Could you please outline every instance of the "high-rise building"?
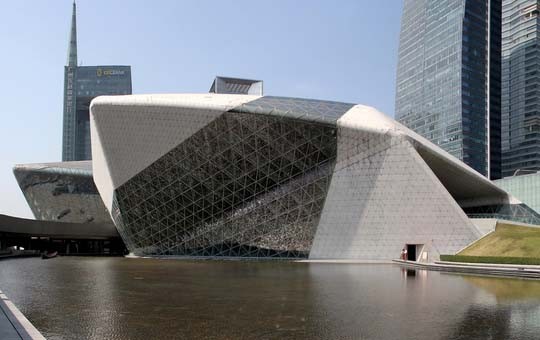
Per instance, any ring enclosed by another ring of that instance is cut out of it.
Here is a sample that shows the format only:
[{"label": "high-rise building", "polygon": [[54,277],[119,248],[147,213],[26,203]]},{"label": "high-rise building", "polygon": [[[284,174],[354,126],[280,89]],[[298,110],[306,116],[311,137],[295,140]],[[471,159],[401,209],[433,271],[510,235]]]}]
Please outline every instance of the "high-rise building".
[{"label": "high-rise building", "polygon": [[489,178],[501,178],[501,135],[500,88],[501,0],[405,0],[401,26],[396,92],[396,119]]},{"label": "high-rise building", "polygon": [[89,106],[92,99],[100,95],[124,95],[132,93],[131,76],[131,66],[77,66],[76,5],[74,1],[67,64],[64,70],[64,99],[63,128],[62,161],[91,160],[91,150],[89,120]]},{"label": "high-rise building", "polygon": [[526,173],[517,170],[540,170],[540,56],[539,33],[539,5],[537,0],[503,0],[502,15],[502,142],[503,164],[503,176],[510,176],[516,173]]}]

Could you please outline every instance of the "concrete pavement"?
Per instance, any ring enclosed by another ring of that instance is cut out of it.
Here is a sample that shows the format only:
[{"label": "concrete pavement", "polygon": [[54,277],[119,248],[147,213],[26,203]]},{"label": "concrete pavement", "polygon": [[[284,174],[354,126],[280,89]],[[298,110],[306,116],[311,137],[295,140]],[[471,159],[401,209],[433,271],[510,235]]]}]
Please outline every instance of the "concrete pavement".
[{"label": "concrete pavement", "polygon": [[46,340],[42,335],[29,321],[8,298],[7,296],[0,291],[0,340]]}]

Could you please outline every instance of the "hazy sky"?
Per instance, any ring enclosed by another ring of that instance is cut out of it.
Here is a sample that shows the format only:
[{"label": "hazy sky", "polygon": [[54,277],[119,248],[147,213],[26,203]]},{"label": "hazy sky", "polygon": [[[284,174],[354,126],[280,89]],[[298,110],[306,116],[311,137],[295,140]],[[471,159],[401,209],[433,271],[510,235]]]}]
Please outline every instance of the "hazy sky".
[{"label": "hazy sky", "polygon": [[[132,65],[133,93],[162,93],[207,92],[215,75],[264,79],[265,94],[333,100],[371,105],[393,117],[394,110],[395,76],[402,0],[260,0],[256,1],[230,0],[203,1],[199,0],[79,0],[77,18],[79,63],[86,65]],[[66,62],[71,10],[71,0],[2,1],[0,17],[0,63],[3,80],[0,84],[0,114],[2,118],[0,128],[0,213],[25,217],[32,215],[12,173],[12,165],[22,163],[55,162],[61,160],[63,81],[63,67]]]}]

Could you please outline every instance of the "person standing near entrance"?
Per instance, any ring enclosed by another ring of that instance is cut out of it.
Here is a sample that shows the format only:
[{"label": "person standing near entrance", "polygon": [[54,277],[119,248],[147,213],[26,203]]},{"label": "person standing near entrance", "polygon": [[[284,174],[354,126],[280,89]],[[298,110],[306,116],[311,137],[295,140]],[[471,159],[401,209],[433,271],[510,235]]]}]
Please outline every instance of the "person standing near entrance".
[{"label": "person standing near entrance", "polygon": [[403,256],[405,261],[409,260],[408,259],[408,253],[407,248],[404,248],[404,254]]},{"label": "person standing near entrance", "polygon": [[405,251],[404,247],[401,251],[400,258],[403,260],[405,260]]}]

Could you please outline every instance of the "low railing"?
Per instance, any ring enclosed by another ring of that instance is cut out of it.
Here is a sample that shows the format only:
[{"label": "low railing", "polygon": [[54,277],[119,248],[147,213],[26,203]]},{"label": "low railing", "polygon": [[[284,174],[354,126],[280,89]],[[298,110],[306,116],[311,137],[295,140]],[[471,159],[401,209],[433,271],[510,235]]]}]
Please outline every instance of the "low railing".
[{"label": "low railing", "polygon": [[493,219],[504,220],[523,223],[528,224],[536,225],[540,225],[540,219],[534,216],[529,217],[527,216],[516,216],[501,214],[485,213],[487,214],[468,214],[466,215],[470,218],[487,219]]}]

